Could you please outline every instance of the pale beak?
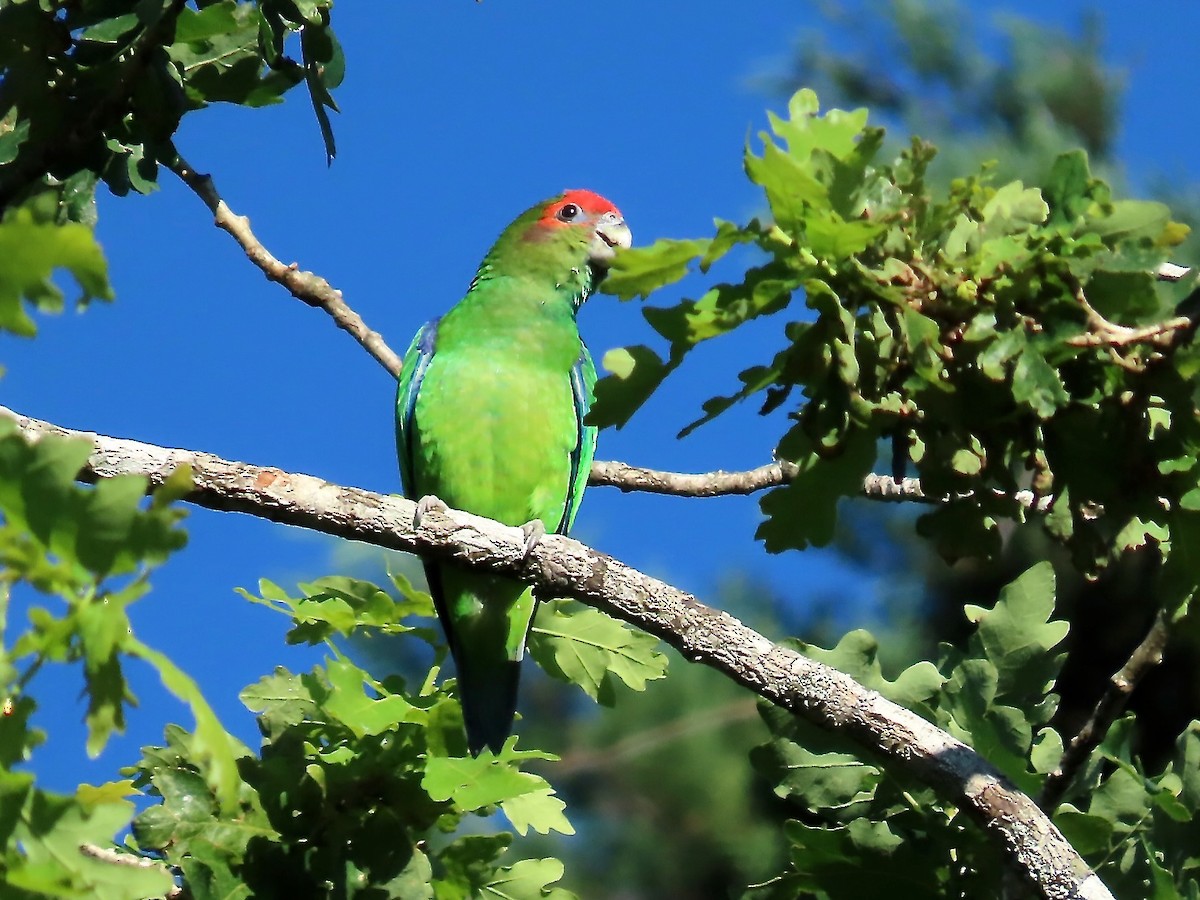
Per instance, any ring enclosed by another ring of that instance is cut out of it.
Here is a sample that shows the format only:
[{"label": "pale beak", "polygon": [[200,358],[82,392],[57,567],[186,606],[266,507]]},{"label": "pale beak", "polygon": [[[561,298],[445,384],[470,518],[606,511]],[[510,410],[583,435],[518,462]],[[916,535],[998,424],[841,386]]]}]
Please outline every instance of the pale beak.
[{"label": "pale beak", "polygon": [[614,212],[609,212],[601,216],[594,230],[593,236],[589,244],[589,261],[603,268],[613,259],[617,247],[630,248],[632,240],[631,231],[621,216]]}]

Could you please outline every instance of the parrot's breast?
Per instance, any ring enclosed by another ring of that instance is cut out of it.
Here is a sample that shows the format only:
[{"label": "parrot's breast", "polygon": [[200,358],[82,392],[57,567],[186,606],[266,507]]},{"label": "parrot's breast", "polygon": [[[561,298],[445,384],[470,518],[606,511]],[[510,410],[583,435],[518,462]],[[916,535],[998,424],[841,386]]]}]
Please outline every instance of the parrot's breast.
[{"label": "parrot's breast", "polygon": [[572,394],[568,353],[549,354],[535,346],[504,347],[489,341],[436,353],[426,374],[414,412],[414,462],[421,494],[435,494],[452,507],[463,509],[515,526],[539,518],[552,532],[561,520],[570,488],[573,453],[579,441],[579,427]]}]

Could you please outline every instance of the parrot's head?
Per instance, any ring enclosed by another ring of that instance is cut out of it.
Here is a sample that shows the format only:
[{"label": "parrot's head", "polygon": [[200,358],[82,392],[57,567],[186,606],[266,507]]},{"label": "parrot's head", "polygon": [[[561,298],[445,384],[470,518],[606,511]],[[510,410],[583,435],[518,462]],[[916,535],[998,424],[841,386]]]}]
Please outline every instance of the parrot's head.
[{"label": "parrot's head", "polygon": [[605,272],[614,256],[617,247],[627,248],[631,246],[631,232],[619,210],[609,200],[589,190],[575,189],[569,190],[537,207],[538,216],[526,233],[527,239],[539,242],[561,240],[577,252],[581,252],[599,277]]}]

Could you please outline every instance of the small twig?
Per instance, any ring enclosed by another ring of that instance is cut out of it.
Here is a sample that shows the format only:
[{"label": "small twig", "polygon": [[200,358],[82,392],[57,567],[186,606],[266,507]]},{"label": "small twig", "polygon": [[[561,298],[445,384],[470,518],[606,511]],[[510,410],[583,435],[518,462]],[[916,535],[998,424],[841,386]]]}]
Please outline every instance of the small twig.
[{"label": "small twig", "polygon": [[1177,281],[1181,280],[1191,272],[1192,268],[1182,266],[1168,262],[1164,262],[1157,267],[1155,274],[1158,279],[1164,281]]},{"label": "small twig", "polygon": [[298,264],[285,265],[269,252],[253,233],[248,217],[235,215],[221,197],[210,175],[199,173],[176,152],[168,166],[205,204],[213,214],[216,226],[229,233],[255,265],[271,280],[282,285],[296,298],[310,306],[325,310],[341,329],[347,332],[391,374],[398,378],[403,361],[386,343],[381,335],[367,326],[362,317],[345,303],[341,291],[334,288],[322,277],[312,272],[300,270]]},{"label": "small twig", "polygon": [[1095,748],[1103,739],[1112,723],[1123,710],[1140,680],[1153,668],[1161,663],[1164,649],[1169,637],[1169,627],[1164,613],[1160,611],[1145,637],[1133,651],[1121,669],[1112,675],[1104,693],[1096,705],[1088,719],[1068,744],[1056,769],[1048,775],[1037,802],[1048,814],[1052,813]]},{"label": "small twig", "polygon": [[165,868],[160,861],[130,853],[118,851],[114,848],[105,848],[91,843],[84,843],[79,845],[79,850],[83,855],[99,861],[121,866],[144,869]]},{"label": "small twig", "polygon": [[[1125,366],[1125,362],[1116,353],[1114,348],[1145,344],[1161,347],[1169,347],[1183,334],[1187,333],[1194,324],[1191,318],[1182,316],[1140,327],[1125,326],[1110,321],[1091,305],[1087,298],[1082,282],[1072,277],[1070,281],[1073,296],[1086,315],[1089,332],[1069,338],[1066,343],[1072,346],[1082,347],[1105,346],[1113,350],[1114,361]],[[1179,280],[1190,270],[1171,264],[1161,264],[1154,273],[1161,280]]]},{"label": "small twig", "polygon": [[[161,869],[170,876],[170,870],[161,861],[88,843],[82,843],[78,848],[81,854],[95,860],[109,864],[131,868],[144,869]],[[179,886],[174,886],[165,895],[166,900],[172,900],[182,896],[183,892]]]},{"label": "small twig", "polygon": [[[1180,334],[1193,326],[1193,322],[1189,317],[1180,316],[1158,323],[1136,328],[1127,327],[1108,322],[1088,305],[1089,319],[1097,330],[1078,335],[1068,339],[1066,343],[1078,347],[1106,346],[1114,348],[1138,344],[1150,344],[1162,347],[1172,345]],[[1094,321],[1092,315],[1097,317]]]},{"label": "small twig", "polygon": [[720,729],[735,723],[759,719],[757,703],[751,699],[739,699],[717,707],[703,709],[662,723],[651,728],[632,734],[607,746],[577,750],[566,755],[553,767],[556,777],[571,777],[583,772],[591,772],[620,767],[629,760],[685,737],[702,732]]},{"label": "small twig", "polygon": [[[594,461],[589,478],[589,485],[617,487],[623,491],[641,491],[665,495],[698,498],[748,494],[790,483],[800,471],[795,464],[787,461],[778,461],[749,470],[737,472],[679,473],[637,467],[615,461]],[[947,503],[952,498],[932,496],[925,493],[919,479],[911,477],[898,480],[886,475],[872,473],[863,478],[862,495],[868,499],[895,502]],[[1054,497],[1035,495],[1032,491],[1024,490],[1009,494],[996,490],[994,496],[1009,498],[1025,509],[1042,513],[1048,512]],[[969,499],[973,492],[966,492],[952,499]]]}]

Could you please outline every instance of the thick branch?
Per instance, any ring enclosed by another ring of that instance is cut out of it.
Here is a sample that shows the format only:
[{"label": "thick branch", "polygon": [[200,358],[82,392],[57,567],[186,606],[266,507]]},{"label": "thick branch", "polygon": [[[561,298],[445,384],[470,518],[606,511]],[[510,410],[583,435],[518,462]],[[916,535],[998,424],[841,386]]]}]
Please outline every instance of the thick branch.
[{"label": "thick branch", "polygon": [[849,677],[771,641],[728,614],[702,605],[693,596],[561,535],[547,535],[527,554],[522,530],[463,512],[431,510],[414,528],[415,504],[407,499],[327,483],[311,476],[229,461],[207,454],[76,432],[0,409],[0,415],[14,420],[31,440],[49,434],[84,436],[96,447],[80,477],[86,481],[134,472],[158,485],[179,465],[190,465],[196,488],[187,500],[212,509],[237,511],[379,546],[458,562],[469,568],[497,572],[533,584],[549,595],[573,597],[652,633],[678,649],[685,657],[721,671],[741,685],[825,729],[846,734],[899,769],[929,784],[966,812],[1000,845],[1013,867],[1049,898],[1111,898],[1111,894],[1034,802],[1018,791],[973,750],[918,716],[863,687]]},{"label": "thick branch", "polygon": [[1050,811],[1054,810],[1097,745],[1101,742],[1118,715],[1123,711],[1138,683],[1150,670],[1162,662],[1163,652],[1169,637],[1169,627],[1165,615],[1160,611],[1147,634],[1135,649],[1121,669],[1112,675],[1104,692],[1088,719],[1068,744],[1057,768],[1046,777],[1039,799],[1039,806]]},{"label": "thick branch", "polygon": [[789,483],[794,477],[798,468],[792,463],[779,461],[746,471],[738,472],[719,471],[702,474],[676,473],[636,467],[620,462],[606,461],[594,461],[589,477],[589,485],[616,486],[623,491],[641,491],[660,494],[693,497],[708,497],[739,494],[743,495]]},{"label": "thick branch", "polygon": [[210,175],[199,173],[177,153],[168,166],[208,207],[213,214],[216,226],[227,232],[242,248],[250,260],[271,280],[284,286],[296,299],[328,313],[340,328],[348,333],[395,377],[400,375],[402,360],[386,343],[379,333],[369,328],[361,317],[345,303],[341,291],[334,288],[322,277],[312,272],[300,270],[298,264],[285,265],[269,252],[253,233],[248,217],[235,215],[220,196]]}]

